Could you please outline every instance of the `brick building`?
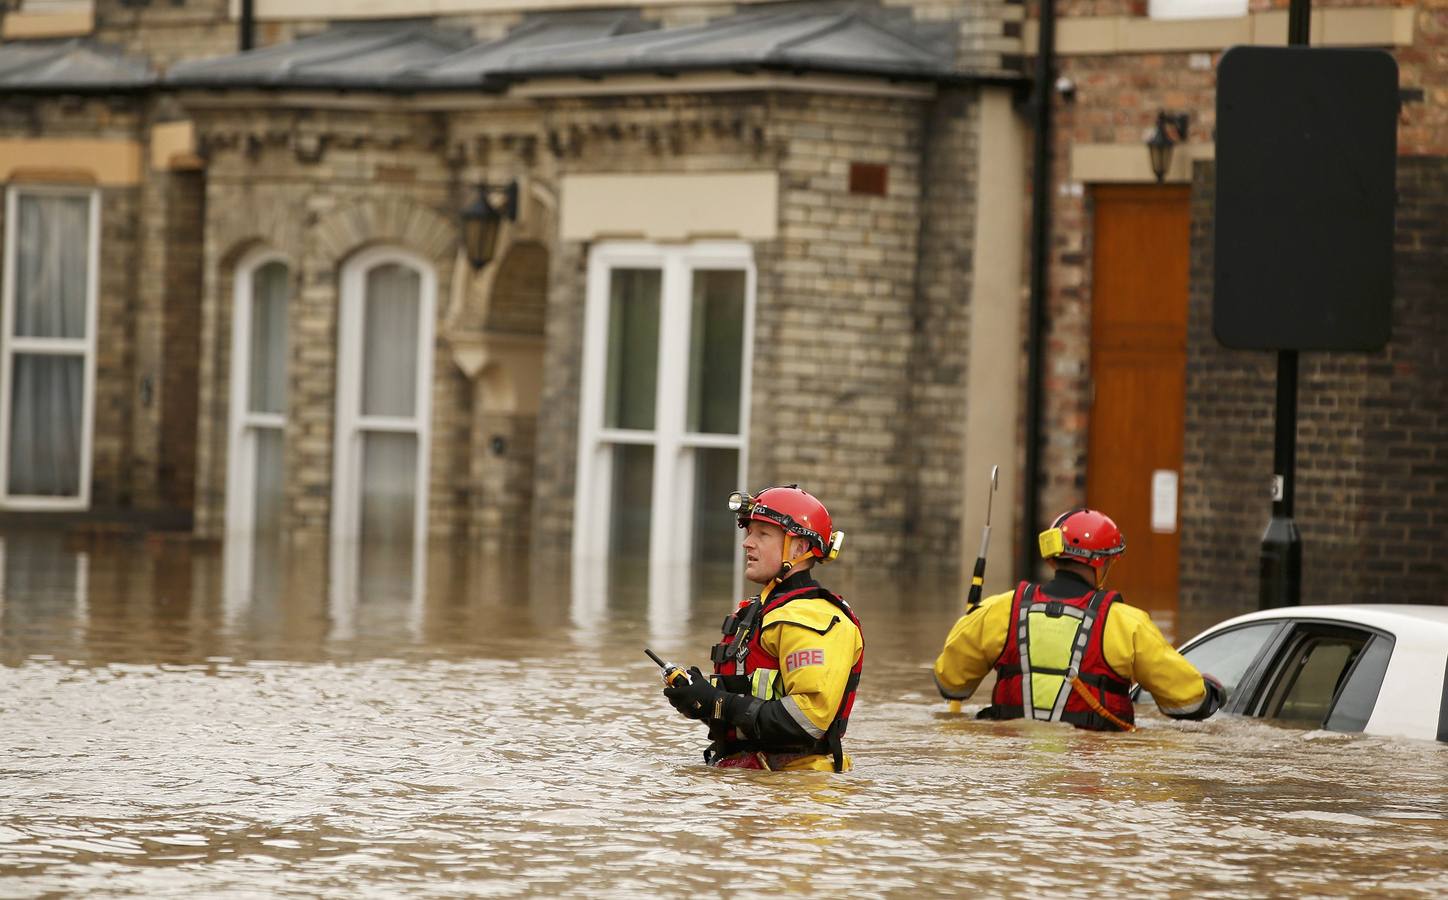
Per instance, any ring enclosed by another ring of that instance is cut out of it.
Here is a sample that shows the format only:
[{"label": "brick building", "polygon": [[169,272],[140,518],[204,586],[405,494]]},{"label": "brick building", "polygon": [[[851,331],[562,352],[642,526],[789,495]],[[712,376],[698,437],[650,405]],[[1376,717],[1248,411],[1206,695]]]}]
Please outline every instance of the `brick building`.
[{"label": "brick building", "polygon": [[[850,538],[849,559],[883,569],[927,559],[953,574],[974,553],[990,465],[1001,465],[990,583],[1006,585],[1025,533],[1072,503],[1102,505],[1124,522],[1133,552],[1118,570],[1128,596],[1161,616],[1212,617],[1252,605],[1271,451],[1272,361],[1218,347],[1210,332],[1212,133],[1216,62],[1227,45],[1285,42],[1285,7],[1238,0],[1058,3],[1046,316],[1039,508],[1020,516],[1030,137],[1022,76],[1037,43],[1035,9],[1011,1],[702,4],[668,0],[571,13],[558,3],[389,0],[257,0],[253,52],[237,53],[241,24],[228,0],[18,2],[0,14],[0,180],[5,180],[6,398],[23,368],[51,368],[48,396],[75,426],[45,436],[66,477],[42,483],[6,454],[0,518],[105,514],[188,528],[207,538],[260,529],[307,542],[374,535],[499,546],[571,547],[581,561],[631,555],[661,573],[681,559],[725,559],[710,500],[736,487],[795,479],[823,495]],[[1427,577],[1442,571],[1425,537],[1448,517],[1442,412],[1443,162],[1448,136],[1441,10],[1363,1],[1317,4],[1314,43],[1389,48],[1401,66],[1399,248],[1394,340],[1385,355],[1304,355],[1297,515],[1306,539],[1306,597],[1430,600]],[[35,334],[14,327],[37,264],[83,268],[89,281],[60,290],[94,327]],[[516,217],[503,221],[494,260],[477,269],[467,259],[458,219],[485,188],[516,188]],[[1162,110],[1189,114],[1188,130],[1158,185],[1142,139]],[[87,238],[88,256],[19,240],[27,218]],[[37,414],[4,407],[3,452]]]},{"label": "brick building", "polygon": [[[1256,607],[1259,541],[1270,511],[1275,355],[1223,349],[1211,327],[1216,66],[1227,46],[1286,43],[1287,4],[1223,0],[1067,3],[1057,6],[1055,96],[1047,379],[1042,474],[1046,482],[1038,517],[1081,501],[1109,508],[1128,531],[1132,552],[1117,570],[1127,596],[1167,618],[1177,605],[1191,625]],[[1302,353],[1296,515],[1304,540],[1303,602],[1387,601],[1442,603],[1432,587],[1446,569],[1430,545],[1432,531],[1448,520],[1448,433],[1444,429],[1448,313],[1441,303],[1448,266],[1444,184],[1448,138],[1444,11],[1432,4],[1315,2],[1312,45],[1386,49],[1398,62],[1403,101],[1398,134],[1398,200],[1393,338],[1382,354]],[[1188,129],[1161,184],[1156,183],[1143,142],[1161,111],[1188,115]],[[1168,489],[1180,483],[1177,527],[1152,528],[1152,476],[1159,471]],[[1033,9],[1024,42],[1033,55],[1037,39]]]},{"label": "brick building", "polygon": [[[88,301],[101,313],[81,342],[96,363],[81,395],[97,412],[76,442],[90,473],[78,469],[60,504],[84,513],[171,516],[204,537],[262,530],[299,540],[386,538],[571,547],[583,559],[720,560],[735,555],[717,526],[720,497],[739,486],[798,480],[829,499],[857,557],[889,568],[918,553],[955,565],[965,507],[967,465],[1014,464],[1010,429],[968,429],[971,412],[1015,421],[1018,391],[1010,380],[970,374],[1010,367],[1018,341],[1024,138],[1012,52],[1019,44],[1020,7],[980,4],[750,4],[735,9],[663,3],[605,12],[485,12],[493,4],[443,3],[426,21],[396,20],[417,4],[369,4],[363,21],[345,3],[258,4],[258,49],[239,54],[228,4],[86,4],[87,15],[20,7],[1,25],[0,70],[12,71],[1,156],[12,196],[48,191],[52,182],[88,199],[102,223],[93,267],[105,285]],[[458,217],[482,193],[501,208],[504,187],[516,192],[491,263],[477,267],[466,257]],[[114,186],[100,180],[81,142],[106,139],[125,174]],[[42,83],[33,70],[4,64],[39,51],[70,81]],[[34,515],[55,498],[11,491],[8,515]],[[64,134],[67,165],[41,165],[43,142]],[[123,92],[94,60],[132,75]],[[34,291],[25,262],[10,263],[16,283]]]}]

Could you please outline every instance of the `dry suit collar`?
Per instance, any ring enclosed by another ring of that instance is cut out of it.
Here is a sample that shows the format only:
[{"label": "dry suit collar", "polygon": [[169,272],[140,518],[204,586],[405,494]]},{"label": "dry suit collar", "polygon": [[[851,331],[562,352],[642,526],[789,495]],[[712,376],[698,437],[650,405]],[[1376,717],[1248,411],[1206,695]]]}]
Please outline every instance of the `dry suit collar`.
[{"label": "dry suit collar", "polygon": [[1079,597],[1088,592],[1094,591],[1098,589],[1093,583],[1078,573],[1064,569],[1057,569],[1053,578],[1041,586],[1041,591],[1050,597],[1058,599],[1066,599]]}]

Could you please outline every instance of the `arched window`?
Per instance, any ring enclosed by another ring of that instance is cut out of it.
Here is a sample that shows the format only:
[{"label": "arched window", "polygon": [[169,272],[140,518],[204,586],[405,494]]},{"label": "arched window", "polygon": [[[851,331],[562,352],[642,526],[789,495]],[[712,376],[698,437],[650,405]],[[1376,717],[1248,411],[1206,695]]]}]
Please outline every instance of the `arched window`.
[{"label": "arched window", "polygon": [[425,538],[433,337],[436,282],[432,269],[419,257],[394,248],[376,248],[360,253],[343,268],[339,316],[333,510],[333,538],[397,547],[419,546]]},{"label": "arched window", "polygon": [[281,530],[283,489],[285,476],[283,447],[287,412],[288,309],[292,283],[291,270],[284,256],[274,250],[262,249],[245,256],[237,268],[233,314],[230,452],[227,499],[227,527],[229,534],[277,534]]}]

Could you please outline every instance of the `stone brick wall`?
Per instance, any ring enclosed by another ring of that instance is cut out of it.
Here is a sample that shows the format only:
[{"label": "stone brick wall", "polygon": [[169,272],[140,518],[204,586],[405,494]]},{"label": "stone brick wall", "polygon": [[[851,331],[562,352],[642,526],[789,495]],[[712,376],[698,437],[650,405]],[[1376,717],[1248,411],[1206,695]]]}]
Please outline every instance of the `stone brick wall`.
[{"label": "stone brick wall", "polygon": [[157,68],[164,69],[179,61],[234,53],[238,48],[238,25],[230,19],[230,0],[95,0],[96,37],[103,42],[117,47],[130,54],[146,58]]},{"label": "stone brick wall", "polygon": [[[751,486],[795,480],[823,497],[839,525],[851,533],[852,558],[885,567],[905,561],[912,533],[925,541],[922,547],[954,556],[962,496],[959,481],[965,367],[962,352],[970,260],[964,252],[974,212],[969,186],[960,186],[960,170],[971,170],[975,122],[969,93],[955,95],[931,115],[925,100],[778,92],[764,96],[641,98],[568,106],[550,113],[549,121],[583,128],[607,109],[619,135],[588,142],[586,155],[559,159],[559,171],[707,171],[767,167],[781,172],[779,238],[756,245],[757,292],[748,479]],[[566,243],[554,256],[550,279],[544,401],[539,420],[535,533],[540,541],[566,546],[571,534],[587,247]],[[886,196],[850,193],[851,162],[881,165],[888,171]],[[940,179],[927,205],[920,194],[925,165]],[[930,515],[919,515],[912,505],[928,495]],[[927,261],[919,257],[923,228],[931,250]],[[925,163],[932,124],[941,134]]]},{"label": "stone brick wall", "polygon": [[[437,276],[437,315],[442,316],[450,291],[456,245],[452,176],[440,153],[436,119],[428,114],[380,113],[355,115],[270,109],[245,122],[225,113],[197,119],[210,155],[207,185],[206,278],[203,317],[204,367],[200,400],[202,435],[198,455],[197,532],[217,536],[224,522],[232,303],[235,262],[251,247],[265,245],[287,252],[298,284],[289,309],[288,423],[284,453],[287,471],[286,522],[291,533],[319,538],[328,533],[331,511],[339,272],[356,251],[382,243],[421,255]],[[451,534],[460,519],[457,504],[447,502],[455,475],[453,438],[472,413],[461,404],[450,356],[435,344],[433,372],[432,445],[429,528],[435,534]]]},{"label": "stone brick wall", "polygon": [[[1400,158],[1392,338],[1385,352],[1363,354],[1302,353],[1300,359],[1296,518],[1303,537],[1303,603],[1384,602],[1446,603],[1437,587],[1448,571],[1436,540],[1448,517],[1448,382],[1448,309],[1443,306],[1444,273],[1448,271],[1448,157]],[[1267,484],[1272,468],[1276,365],[1274,354],[1227,350],[1211,335],[1213,166],[1198,165],[1193,194],[1193,266],[1187,393],[1187,444],[1182,497],[1182,613],[1205,621],[1256,608],[1260,539],[1271,509]]]},{"label": "stone brick wall", "polygon": [[161,369],[158,477],[158,506],[189,512],[194,504],[200,341],[205,182],[202,172],[176,172],[166,176],[165,198],[168,214],[164,239],[169,252],[165,264],[162,347],[165,364]]},{"label": "stone brick wall", "polygon": [[[915,343],[916,270],[920,228],[921,176],[925,118],[922,102],[782,93],[772,98],[768,137],[779,149],[781,230],[772,271],[760,270],[751,422],[750,483],[798,482],[824,499],[838,525],[850,533],[853,560],[889,567],[904,561],[911,488],[909,371]],[[852,161],[885,165],[889,174],[884,197],[850,194],[848,180]]]},{"label": "stone brick wall", "polygon": [[542,393],[542,401],[536,424],[536,455],[534,460],[533,501],[530,541],[534,548],[548,547],[563,548],[571,546],[577,461],[579,406],[584,338],[582,327],[586,297],[587,245],[577,242],[560,242],[550,260]]},{"label": "stone brick wall", "polygon": [[921,176],[923,186],[916,295],[913,313],[914,342],[907,375],[910,387],[909,468],[913,471],[905,531],[915,560],[949,568],[958,566],[962,544],[967,373],[969,369],[970,305],[977,190],[974,167],[967,163],[978,158],[979,110],[974,91],[954,90],[943,93],[929,108]]},{"label": "stone brick wall", "polygon": [[137,258],[140,193],[137,188],[108,188],[101,191],[100,259],[97,318],[94,431],[92,458],[92,508],[98,510],[127,510],[135,505],[131,460],[133,447],[132,418],[136,410],[132,388],[135,359],[136,286],[137,268],[130,263]]}]

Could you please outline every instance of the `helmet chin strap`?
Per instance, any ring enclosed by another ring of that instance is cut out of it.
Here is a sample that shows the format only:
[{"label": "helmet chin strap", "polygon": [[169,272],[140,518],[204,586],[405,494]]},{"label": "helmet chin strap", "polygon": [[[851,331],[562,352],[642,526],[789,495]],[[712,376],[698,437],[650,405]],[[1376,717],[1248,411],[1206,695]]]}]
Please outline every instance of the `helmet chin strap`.
[{"label": "helmet chin strap", "polygon": [[787,536],[782,549],[782,556],[780,568],[774,577],[761,592],[760,597],[761,603],[767,602],[769,595],[777,585],[793,571],[794,567],[812,557],[813,553],[807,547],[804,553],[792,559],[788,557],[789,545],[793,540]]}]

